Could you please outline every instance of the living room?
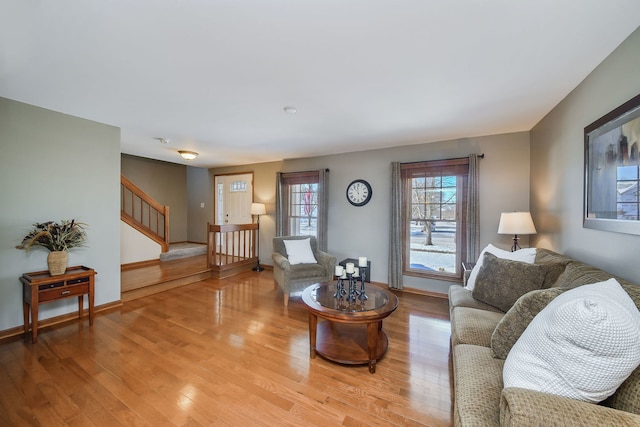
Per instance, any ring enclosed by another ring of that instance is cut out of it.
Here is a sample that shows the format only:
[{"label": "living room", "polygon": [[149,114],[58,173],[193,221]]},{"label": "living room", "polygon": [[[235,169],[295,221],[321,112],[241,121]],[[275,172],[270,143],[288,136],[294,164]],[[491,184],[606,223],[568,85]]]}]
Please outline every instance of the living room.
[{"label": "living room", "polygon": [[[188,212],[187,240],[201,241],[204,228],[199,202],[205,202],[206,217],[212,208],[211,178],[215,174],[253,171],[255,183],[255,201],[267,204],[267,215],[261,218],[262,242],[260,260],[270,263],[270,240],[274,235],[275,172],[327,168],[331,170],[329,250],[339,258],[364,255],[375,262],[373,281],[387,282],[388,210],[390,194],[390,162],[462,157],[471,153],[486,154],[480,165],[481,223],[481,247],[491,243],[508,249],[511,238],[496,234],[502,211],[530,210],[538,232],[522,245],[550,248],[640,284],[640,273],[636,267],[640,241],[636,236],[583,228],[584,127],[598,118],[640,93],[640,30],[636,30],[530,130],[431,142],[418,141],[395,148],[380,148],[347,153],[204,169],[184,165],[188,193],[193,188],[203,189],[192,195],[199,205]],[[76,217],[90,225],[88,247],[70,252],[69,265],[89,265],[97,270],[96,306],[108,307],[120,301],[120,255],[119,182],[122,162],[121,131],[119,127],[65,114],[3,97],[0,101],[0,138],[4,151],[0,161],[3,203],[0,239],[5,243],[0,250],[0,331],[9,332],[22,328],[21,290],[18,279],[24,272],[44,269],[46,254],[36,251],[26,254],[14,248],[32,222]],[[351,207],[344,198],[345,186],[355,178],[368,179],[375,194],[368,206],[360,208]],[[404,285],[423,291],[446,294],[448,282],[407,280]],[[43,319],[75,312],[76,302],[69,300],[43,309]]]}]

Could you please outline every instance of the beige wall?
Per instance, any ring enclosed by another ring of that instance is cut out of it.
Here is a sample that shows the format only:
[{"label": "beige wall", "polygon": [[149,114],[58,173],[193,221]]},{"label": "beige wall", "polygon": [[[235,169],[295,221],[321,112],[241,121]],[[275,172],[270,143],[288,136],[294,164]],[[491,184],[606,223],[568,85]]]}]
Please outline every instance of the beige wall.
[{"label": "beige wall", "polygon": [[637,255],[640,251],[640,236],[623,234],[582,228],[583,208],[584,127],[636,95],[640,93],[640,29],[638,29],[607,58],[573,91],[531,130],[531,202],[533,218],[540,233],[533,239],[536,246],[544,247],[568,254],[583,261],[636,282],[640,284],[640,271],[637,267],[638,260]]},{"label": "beige wall", "polygon": [[[275,192],[276,172],[281,171],[283,162],[268,162],[263,163],[237,166],[209,169],[209,182],[213,183],[215,175],[233,174],[242,173],[253,173],[254,180],[253,185],[253,201],[257,203],[264,203],[266,208],[267,214],[260,217],[260,252],[259,256],[261,264],[271,265],[272,239],[275,235],[275,224],[274,220],[275,210]],[[209,221],[213,223],[213,211],[212,209]],[[213,188],[211,194],[213,198]]]},{"label": "beige wall", "polygon": [[121,173],[150,196],[163,205],[168,206],[170,210],[169,237],[170,242],[187,242],[187,221],[188,213],[187,196],[187,166],[129,155],[121,154]]},{"label": "beige wall", "polygon": [[[0,212],[0,317],[0,330],[5,330],[22,325],[22,292],[18,278],[25,272],[47,270],[47,251],[36,247],[28,252],[14,249],[35,222],[76,218],[88,224],[86,247],[69,251],[69,265],[85,265],[93,268],[99,273],[96,277],[95,304],[101,305],[120,300],[120,224],[119,201],[120,163],[120,129],[115,127],[44,109],[0,97],[0,143],[2,147],[0,158],[0,193],[3,197]],[[39,319],[44,319],[77,311],[76,298],[41,305]]]},{"label": "beige wall", "polygon": [[[481,221],[481,234],[482,246],[491,243],[509,249],[511,242],[510,237],[498,235],[497,230],[500,211],[529,210],[529,133],[517,133],[421,144],[347,154],[288,160],[280,162],[250,165],[229,168],[211,169],[211,174],[254,171],[255,201],[267,203],[267,215],[261,218],[261,262],[271,264],[272,238],[275,233],[274,219],[275,209],[275,172],[280,171],[289,172],[330,168],[329,186],[330,190],[328,243],[329,251],[337,256],[339,260],[349,257],[366,256],[372,261],[372,280],[384,283],[388,282],[388,250],[390,187],[390,165],[392,161],[410,162],[467,156],[471,153],[484,153],[486,157],[480,163]],[[364,207],[354,207],[347,202],[345,195],[347,185],[356,178],[366,179],[373,187],[372,201]],[[450,282],[405,277],[405,286],[435,292],[446,293]],[[526,246],[528,242],[525,237],[521,245]]]},{"label": "beige wall", "polygon": [[187,224],[187,238],[189,242],[207,243],[207,234],[206,225],[208,222],[213,223],[213,182],[209,174],[207,169],[194,167],[187,167],[187,174],[188,219]]}]

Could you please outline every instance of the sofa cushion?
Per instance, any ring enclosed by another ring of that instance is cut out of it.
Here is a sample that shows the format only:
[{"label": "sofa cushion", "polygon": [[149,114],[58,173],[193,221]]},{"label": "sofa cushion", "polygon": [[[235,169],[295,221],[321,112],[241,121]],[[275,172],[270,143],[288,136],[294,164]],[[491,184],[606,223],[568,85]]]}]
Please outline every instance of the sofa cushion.
[{"label": "sofa cushion", "polygon": [[449,286],[448,296],[450,309],[457,307],[466,307],[497,312],[502,312],[499,309],[490,305],[474,299],[472,295],[472,291],[469,290],[460,285],[454,285]]},{"label": "sofa cushion", "polygon": [[604,271],[578,261],[570,261],[567,265],[562,274],[558,278],[554,286],[559,287],[567,287],[572,288],[583,285],[597,283],[605,281],[613,277],[613,275]]},{"label": "sofa cushion", "polygon": [[536,315],[543,309],[557,296],[567,289],[562,288],[551,288],[531,291],[520,297],[513,306],[498,323],[491,337],[491,344],[492,356],[501,359],[506,359],[509,352],[515,343]]},{"label": "sofa cushion", "polygon": [[604,282],[582,286],[567,291],[558,296],[534,318],[507,356],[504,367],[504,387],[518,387],[540,391],[589,402],[599,402],[611,396],[640,363],[640,315],[634,303],[614,278]]},{"label": "sofa cushion", "polygon": [[547,271],[547,266],[531,264],[522,262],[499,258],[490,253],[485,253],[483,257],[483,264],[478,273],[475,286],[472,292],[473,298],[498,308],[505,312],[509,310],[519,297],[532,290],[542,288]]},{"label": "sofa cushion", "polygon": [[496,326],[505,313],[495,312],[465,307],[455,307],[451,314],[451,326],[452,334],[451,339],[452,345],[463,344],[471,344],[486,347],[490,347],[491,341],[491,336]]},{"label": "sofa cushion", "polygon": [[640,367],[637,367],[632,373],[623,383],[610,398],[605,401],[604,404],[612,408],[640,415]]},{"label": "sofa cushion", "polygon": [[291,266],[291,275],[295,277],[297,280],[304,279],[314,278],[325,275],[325,269],[322,265],[318,264],[297,264]]},{"label": "sofa cushion", "polygon": [[500,258],[524,262],[530,264],[534,264],[536,253],[536,248],[529,248],[523,249],[513,252],[506,251],[489,244],[481,252],[478,260],[476,264],[473,268],[467,281],[466,288],[470,290],[474,289],[477,276],[483,264],[483,258],[485,253],[490,253]]},{"label": "sofa cushion", "polygon": [[542,248],[537,248],[536,252],[535,261],[533,261],[537,264],[562,263],[566,265],[568,262],[573,261],[573,258],[563,254],[558,253],[548,249]]},{"label": "sofa cushion", "polygon": [[454,347],[452,357],[454,377],[454,425],[459,426],[498,426],[500,414],[499,408],[501,392],[503,388],[502,378],[503,360],[492,358],[489,348],[471,345],[461,344]]},{"label": "sofa cushion", "polygon": [[547,249],[538,248],[536,252],[535,262],[533,263],[547,266],[547,274],[542,288],[548,288],[554,286],[558,278],[564,271],[566,267],[572,260],[570,257],[552,251]]}]

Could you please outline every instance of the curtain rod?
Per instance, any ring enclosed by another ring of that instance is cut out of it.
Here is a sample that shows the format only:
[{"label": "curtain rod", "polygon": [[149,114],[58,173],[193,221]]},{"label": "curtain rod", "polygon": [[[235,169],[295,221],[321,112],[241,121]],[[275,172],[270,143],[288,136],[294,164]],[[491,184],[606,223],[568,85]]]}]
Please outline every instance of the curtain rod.
[{"label": "curtain rod", "polygon": [[[402,164],[407,164],[422,163],[432,161],[450,160],[467,159],[468,159],[468,155],[467,157],[460,157],[448,159],[442,159],[424,160],[412,162],[399,162]],[[483,153],[476,156],[480,157],[479,158],[483,159],[485,158],[485,154]]]}]

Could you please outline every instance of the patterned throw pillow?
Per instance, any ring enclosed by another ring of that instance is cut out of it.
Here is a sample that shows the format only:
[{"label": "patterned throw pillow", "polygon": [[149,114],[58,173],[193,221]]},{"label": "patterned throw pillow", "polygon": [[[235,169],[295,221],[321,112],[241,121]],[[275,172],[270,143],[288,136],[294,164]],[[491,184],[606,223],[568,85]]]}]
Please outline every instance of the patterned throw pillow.
[{"label": "patterned throw pillow", "polygon": [[566,290],[562,288],[552,288],[531,291],[520,297],[516,302],[500,321],[493,332],[491,339],[491,345],[492,355],[494,358],[505,359],[515,343],[536,315],[543,309],[556,297]]},{"label": "patterned throw pillow", "polygon": [[479,270],[472,296],[476,299],[506,312],[512,307],[519,297],[530,291],[543,288],[544,281],[548,269],[543,265],[531,264],[499,258],[490,253],[485,253],[482,266]]},{"label": "patterned throw pillow", "polygon": [[527,248],[515,251],[515,252],[506,251],[496,247],[489,243],[482,251],[475,266],[474,266],[466,283],[465,288],[471,291],[474,289],[476,281],[479,271],[482,267],[485,253],[490,253],[500,258],[523,262],[530,264],[533,264],[536,258],[537,250],[536,248]]}]

